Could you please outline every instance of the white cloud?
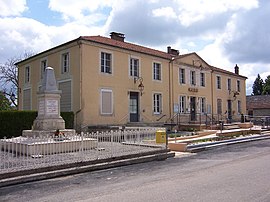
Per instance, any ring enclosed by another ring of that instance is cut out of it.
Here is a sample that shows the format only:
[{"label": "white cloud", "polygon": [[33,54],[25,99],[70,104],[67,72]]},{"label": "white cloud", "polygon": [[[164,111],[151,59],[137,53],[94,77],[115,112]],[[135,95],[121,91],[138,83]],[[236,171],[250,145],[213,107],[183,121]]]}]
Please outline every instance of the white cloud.
[{"label": "white cloud", "polygon": [[50,0],[49,4],[49,8],[54,11],[56,11],[62,13],[63,17],[66,21],[70,21],[82,19],[84,17],[94,12],[100,8],[109,7],[111,7],[113,3],[113,0],[104,0],[100,1],[94,0],[75,0],[77,1],[71,0]]},{"label": "white cloud", "polygon": [[154,9],[152,12],[154,17],[164,17],[170,19],[176,19],[177,17],[176,13],[174,12],[173,8],[169,7],[161,7],[163,8]]},{"label": "white cloud", "polygon": [[1,17],[14,16],[20,16],[22,12],[26,11],[27,9],[26,4],[26,0],[0,0],[0,15]]}]

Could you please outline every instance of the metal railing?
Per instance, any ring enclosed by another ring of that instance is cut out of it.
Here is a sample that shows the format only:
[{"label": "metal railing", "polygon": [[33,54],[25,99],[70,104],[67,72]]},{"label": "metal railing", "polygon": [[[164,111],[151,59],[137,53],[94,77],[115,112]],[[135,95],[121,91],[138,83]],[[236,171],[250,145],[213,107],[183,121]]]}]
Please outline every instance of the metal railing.
[{"label": "metal railing", "polygon": [[123,156],[161,150],[166,149],[166,144],[156,144],[155,137],[156,139],[156,132],[159,128],[146,128],[148,129],[128,130],[123,130],[98,133],[82,133],[71,136],[62,135],[57,137],[53,136],[39,137],[18,137],[7,139],[5,138],[0,140],[0,174],[17,171],[61,165],[70,164],[80,162],[86,162]]}]

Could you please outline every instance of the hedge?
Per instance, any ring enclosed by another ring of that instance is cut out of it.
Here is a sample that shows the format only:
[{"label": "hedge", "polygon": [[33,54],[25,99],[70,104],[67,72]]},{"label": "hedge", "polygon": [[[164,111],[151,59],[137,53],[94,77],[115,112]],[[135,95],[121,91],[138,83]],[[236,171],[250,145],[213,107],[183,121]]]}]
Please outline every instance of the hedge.
[{"label": "hedge", "polygon": [[[21,135],[23,130],[29,130],[32,128],[33,122],[37,116],[37,111],[0,111],[0,139],[4,138],[5,137],[9,138],[10,137],[16,137]],[[61,116],[65,121],[65,125],[67,129],[71,129],[73,128],[74,118],[74,113],[72,112],[61,112]]]}]

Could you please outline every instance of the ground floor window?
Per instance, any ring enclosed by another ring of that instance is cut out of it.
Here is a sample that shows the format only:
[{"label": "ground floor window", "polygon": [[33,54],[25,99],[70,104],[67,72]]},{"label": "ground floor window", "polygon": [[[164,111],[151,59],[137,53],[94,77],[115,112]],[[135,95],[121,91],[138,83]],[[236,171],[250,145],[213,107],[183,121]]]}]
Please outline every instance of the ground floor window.
[{"label": "ground floor window", "polygon": [[100,96],[101,101],[100,99],[101,104],[100,102],[101,108],[100,106],[101,114],[104,115],[109,115],[113,114],[113,94],[112,90],[108,89],[101,89]]},{"label": "ground floor window", "polygon": [[181,113],[185,113],[186,109],[185,111],[186,107],[186,96],[180,96],[179,99],[179,105],[180,107],[179,112]]},{"label": "ground floor window", "polygon": [[206,111],[206,98],[202,97],[198,100],[200,100],[200,111],[201,113],[205,113]]},{"label": "ground floor window", "polygon": [[237,105],[238,114],[241,114],[242,113],[241,106],[241,102],[242,101],[238,100]]},{"label": "ground floor window", "polygon": [[217,99],[217,114],[222,114],[222,100],[221,99]]},{"label": "ground floor window", "polygon": [[153,94],[153,108],[154,114],[160,114],[162,111],[162,95],[160,93],[157,93]]},{"label": "ground floor window", "polygon": [[71,93],[72,95],[71,91],[72,87],[71,83],[72,84],[71,80],[67,81],[63,81],[59,82],[59,90],[61,90],[62,91],[60,101],[60,111],[63,112],[67,112],[72,111],[72,101],[71,103],[72,98]]},{"label": "ground floor window", "polygon": [[31,89],[24,89],[23,92],[23,110],[31,110]]}]

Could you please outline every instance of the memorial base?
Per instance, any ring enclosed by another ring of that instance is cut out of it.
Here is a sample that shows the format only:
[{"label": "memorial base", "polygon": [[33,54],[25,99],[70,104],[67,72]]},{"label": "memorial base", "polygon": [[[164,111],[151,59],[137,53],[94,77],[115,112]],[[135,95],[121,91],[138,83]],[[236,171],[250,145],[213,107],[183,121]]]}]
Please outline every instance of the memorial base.
[{"label": "memorial base", "polygon": [[77,152],[81,150],[85,150],[96,149],[98,143],[97,139],[78,136],[75,136],[67,138],[29,138],[20,136],[15,138],[6,139],[0,140],[4,143],[0,144],[2,150],[23,155],[37,157],[41,157],[45,155],[50,155],[54,154],[63,153]]},{"label": "memorial base", "polygon": [[[23,130],[22,132],[22,136],[25,137],[33,138],[36,137],[51,137],[49,136],[53,137],[55,134],[56,130]],[[64,134],[66,136],[75,136],[76,132],[75,130],[71,129],[63,129],[65,130],[60,130],[60,133]]]}]

